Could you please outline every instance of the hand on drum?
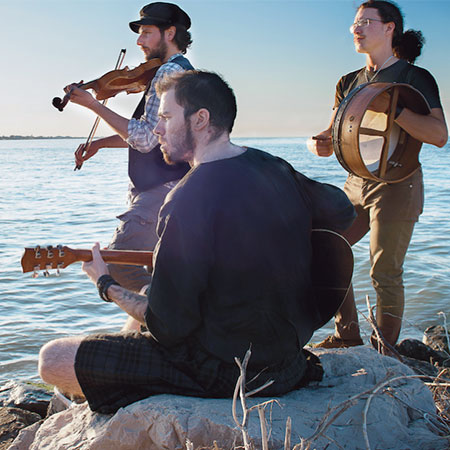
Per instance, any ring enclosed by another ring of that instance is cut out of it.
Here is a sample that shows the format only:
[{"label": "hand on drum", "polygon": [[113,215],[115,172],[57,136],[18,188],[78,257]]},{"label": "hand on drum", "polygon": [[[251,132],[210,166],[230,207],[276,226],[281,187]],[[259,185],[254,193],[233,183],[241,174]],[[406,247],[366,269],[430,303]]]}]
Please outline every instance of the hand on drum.
[{"label": "hand on drum", "polygon": [[328,129],[327,131],[321,133],[315,136],[313,136],[307,140],[307,147],[309,151],[316,155],[323,157],[330,157],[333,153],[333,149],[331,137],[331,133]]}]

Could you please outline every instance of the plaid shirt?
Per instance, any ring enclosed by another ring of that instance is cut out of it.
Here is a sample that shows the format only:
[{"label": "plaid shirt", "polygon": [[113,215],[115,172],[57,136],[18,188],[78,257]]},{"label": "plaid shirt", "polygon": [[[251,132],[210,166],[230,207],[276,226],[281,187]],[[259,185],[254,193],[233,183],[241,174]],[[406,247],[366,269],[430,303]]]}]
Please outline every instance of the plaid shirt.
[{"label": "plaid shirt", "polygon": [[130,119],[128,127],[128,135],[127,143],[135,149],[143,153],[149,153],[158,143],[158,137],[152,133],[158,121],[158,111],[160,100],[156,94],[155,86],[157,82],[167,74],[184,71],[180,65],[170,62],[182,54],[178,53],[169,58],[167,62],[160,67],[157,72],[151,83],[151,87],[146,95],[146,100],[145,111],[140,119]]}]

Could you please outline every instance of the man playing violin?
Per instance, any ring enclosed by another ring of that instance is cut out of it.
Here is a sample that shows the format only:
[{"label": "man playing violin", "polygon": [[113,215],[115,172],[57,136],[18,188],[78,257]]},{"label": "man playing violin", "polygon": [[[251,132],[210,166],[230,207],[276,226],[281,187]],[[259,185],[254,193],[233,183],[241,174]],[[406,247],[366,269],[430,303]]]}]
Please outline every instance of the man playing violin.
[{"label": "man playing violin", "polygon": [[[412,64],[421,53],[423,38],[420,32],[412,30],[403,31],[403,16],[398,7],[389,1],[370,0],[360,5],[350,31],[353,35],[356,52],[366,54],[366,67],[341,77],[336,87],[335,108],[329,128],[317,135],[309,142],[308,149],[319,156],[330,156],[333,152],[331,129],[338,107],[346,96],[359,85],[370,82],[396,82],[410,84],[422,93],[428,102],[432,112],[426,115],[418,114],[400,104],[395,112],[395,123],[417,140],[440,147],[445,145],[448,137],[447,128],[440,100],[438,87],[433,77],[428,71]],[[364,179],[350,173],[345,184],[344,190],[354,205],[358,215],[352,226],[344,234],[352,245],[356,243],[370,230],[370,247],[371,277],[377,296],[376,319],[381,333],[389,345],[394,345],[399,337],[404,307],[403,264],[415,224],[423,209],[423,180],[421,168],[404,180],[397,183],[387,183]],[[351,290],[335,319],[335,334],[328,337],[317,346],[329,348],[362,345],[353,290]],[[388,98],[381,96],[374,110],[385,112],[389,107]],[[377,348],[380,344],[372,334],[371,341]]]},{"label": "man playing violin", "polygon": [[251,346],[245,389],[251,391],[267,384],[261,395],[277,396],[322,378],[322,370],[317,357],[303,349],[318,324],[317,319],[321,308],[312,293],[312,228],[346,229],[354,219],[354,209],[344,193],[336,187],[316,182],[295,171],[286,161],[259,150],[236,145],[229,141],[237,110],[234,92],[218,75],[208,72],[189,71],[169,76],[156,85],[161,100],[156,131],[166,161],[189,163],[192,168],[167,196],[159,214],[158,229],[159,240],[155,249],[153,278],[146,296],[125,289],[110,275],[96,244],[93,249],[93,261],[83,264],[83,269],[97,286],[102,299],[115,304],[149,329],[141,333],[134,331],[57,339],[46,344],[40,352],[39,367],[41,378],[67,393],[85,395],[92,410],[112,414],[119,408],[152,395],[164,393],[202,397],[232,397],[239,374],[234,358],[242,358]]},{"label": "man playing violin", "polygon": [[[190,62],[183,56],[192,42],[189,30],[191,23],[189,16],[175,4],[160,2],[145,5],[140,12],[140,19],[129,24],[132,31],[139,34],[137,44],[144,53],[147,61],[158,57],[163,63],[148,87],[130,121],[100,103],[88,92],[70,85],[65,88],[66,92],[73,88],[70,100],[93,111],[112,127],[117,134],[112,136],[93,141],[88,147],[81,145],[75,153],[76,164],[80,165],[96,154],[100,148],[129,147],[128,171],[130,179],[129,198],[129,209],[118,217],[120,221],[109,247],[113,249],[144,250],[153,250],[157,240],[156,225],[159,210],[166,195],[190,168],[186,162],[169,165],[165,163],[157,138],[152,132],[156,124],[159,99],[155,91],[155,85],[164,75],[192,69]],[[151,276],[144,267],[116,266],[110,268],[112,275],[127,289],[138,292],[151,281]]]}]

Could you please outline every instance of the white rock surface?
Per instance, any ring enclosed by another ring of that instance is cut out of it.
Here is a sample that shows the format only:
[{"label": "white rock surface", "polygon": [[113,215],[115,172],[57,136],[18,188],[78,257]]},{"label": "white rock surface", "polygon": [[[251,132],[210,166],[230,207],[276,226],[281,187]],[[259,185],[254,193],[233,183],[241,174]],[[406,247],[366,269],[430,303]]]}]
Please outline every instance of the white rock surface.
[{"label": "white rock surface", "polygon": [[[86,404],[78,405],[49,417],[39,428],[24,429],[11,446],[9,450],[70,450],[140,450],[183,449],[187,438],[194,444],[194,448],[213,445],[214,440],[220,448],[229,449],[241,443],[241,434],[232,420],[231,409],[232,402],[228,399],[202,399],[169,395],[159,395],[140,401],[120,410],[114,415],[102,415],[91,412]],[[277,399],[280,405],[274,403],[265,410],[270,432],[270,448],[283,449],[286,421],[289,415],[292,420],[291,446],[312,435],[328,410],[358,394],[369,390],[387,377],[415,375],[410,369],[393,358],[382,356],[367,346],[340,350],[313,350],[319,356],[325,369],[325,377],[320,383],[290,393]],[[435,414],[435,407],[430,390],[418,379],[403,378],[388,385],[372,398],[368,411],[366,425],[370,448],[388,450],[437,450],[449,448],[449,441],[438,435],[424,416]],[[315,440],[311,448],[331,450],[341,448],[356,450],[367,448],[363,432],[363,412],[369,396],[365,395],[340,414],[325,431],[326,437],[322,436]],[[259,448],[261,444],[260,424],[257,412],[253,411],[250,415],[248,430],[255,446]],[[260,403],[269,399],[256,398],[249,401],[249,405]]]}]

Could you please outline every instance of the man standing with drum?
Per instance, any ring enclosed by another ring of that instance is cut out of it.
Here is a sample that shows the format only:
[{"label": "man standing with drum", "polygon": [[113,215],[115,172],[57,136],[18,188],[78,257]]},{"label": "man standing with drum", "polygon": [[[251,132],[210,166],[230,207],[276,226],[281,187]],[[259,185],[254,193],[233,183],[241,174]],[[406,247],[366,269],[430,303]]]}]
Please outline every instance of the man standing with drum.
[{"label": "man standing with drum", "polygon": [[[395,112],[395,123],[411,136],[421,142],[443,147],[447,142],[448,134],[437,85],[432,75],[426,70],[413,65],[416,58],[420,55],[424,40],[421,33],[413,30],[403,31],[403,17],[398,7],[389,1],[368,1],[360,5],[350,30],[354,37],[355,50],[366,55],[366,67],[341,77],[336,88],[334,113],[329,127],[309,141],[308,147],[311,152],[319,156],[330,156],[333,152],[331,129],[338,107],[344,98],[357,86],[370,82],[394,82],[410,84],[424,95],[431,109],[428,115],[417,114],[405,107],[398,106]],[[376,318],[380,331],[389,344],[394,345],[397,341],[400,332],[404,307],[403,264],[415,224],[423,209],[423,180],[421,168],[403,181],[396,183],[388,183],[364,179],[350,173],[344,187],[357,212],[357,219],[344,235],[353,246],[370,230],[370,254],[372,282],[377,294]],[[351,290],[335,318],[335,334],[328,337],[316,346],[327,348],[335,348],[362,345],[353,291]],[[373,345],[378,346],[377,338],[372,334],[371,341]],[[381,107],[382,111],[388,109],[388,99]]]}]

